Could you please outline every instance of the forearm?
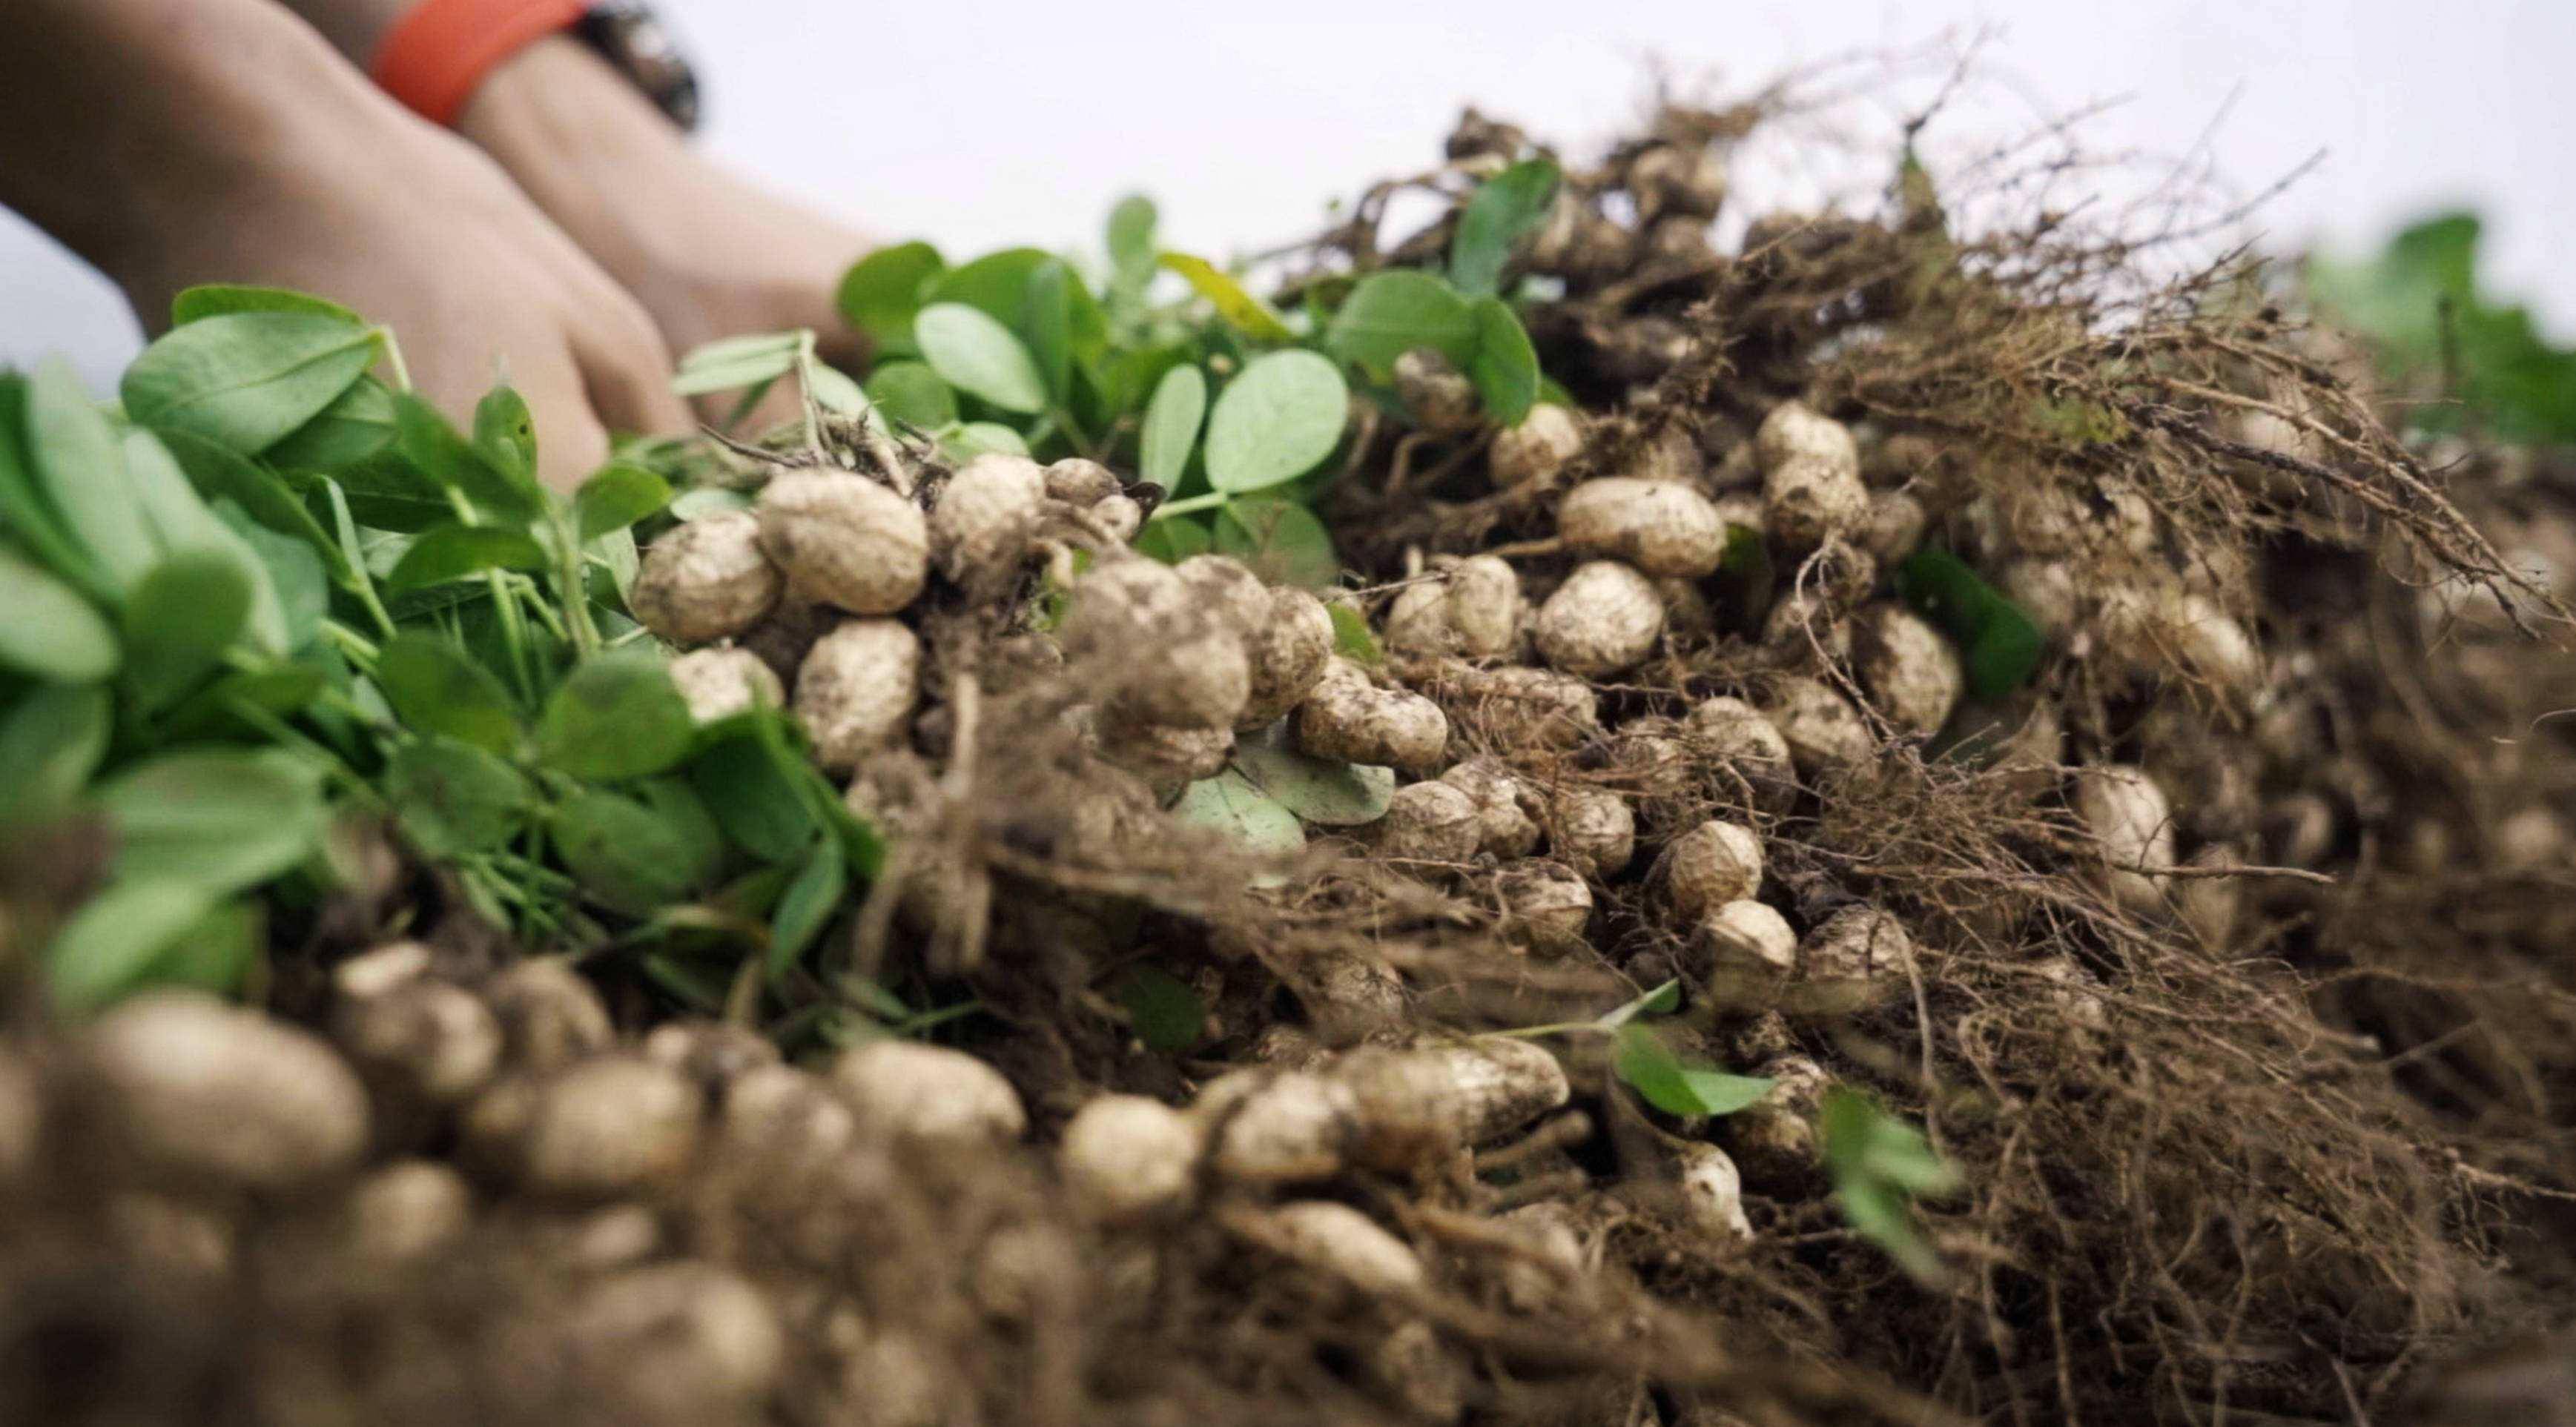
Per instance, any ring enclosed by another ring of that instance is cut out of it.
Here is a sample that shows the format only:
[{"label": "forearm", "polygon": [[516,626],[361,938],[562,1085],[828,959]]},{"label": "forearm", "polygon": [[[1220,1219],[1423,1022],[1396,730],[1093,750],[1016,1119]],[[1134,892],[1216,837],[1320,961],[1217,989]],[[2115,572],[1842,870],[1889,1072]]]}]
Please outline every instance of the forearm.
[{"label": "forearm", "polygon": [[155,234],[192,221],[205,200],[345,129],[343,121],[369,99],[362,82],[313,31],[269,0],[21,0],[11,14],[12,43],[0,47],[0,203],[18,211],[114,277]]}]

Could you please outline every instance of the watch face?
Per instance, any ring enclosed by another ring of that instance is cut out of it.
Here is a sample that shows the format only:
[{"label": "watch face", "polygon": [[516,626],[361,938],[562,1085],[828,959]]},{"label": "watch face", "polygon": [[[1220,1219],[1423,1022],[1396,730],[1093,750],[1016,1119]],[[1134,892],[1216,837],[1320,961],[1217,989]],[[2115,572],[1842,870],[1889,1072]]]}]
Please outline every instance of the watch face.
[{"label": "watch face", "polygon": [[578,24],[578,33],[682,128],[695,129],[699,115],[699,95],[695,74],[669,30],[653,12],[641,4],[613,0],[594,5]]}]

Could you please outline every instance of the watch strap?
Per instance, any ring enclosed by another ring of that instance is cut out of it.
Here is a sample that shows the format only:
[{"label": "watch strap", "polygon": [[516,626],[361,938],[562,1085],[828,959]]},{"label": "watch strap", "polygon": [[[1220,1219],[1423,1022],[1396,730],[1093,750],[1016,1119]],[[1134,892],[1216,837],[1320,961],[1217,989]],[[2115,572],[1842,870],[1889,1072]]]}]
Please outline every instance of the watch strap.
[{"label": "watch strap", "polygon": [[378,85],[410,109],[437,124],[450,126],[489,73],[530,45],[575,26],[590,7],[586,0],[419,0],[389,30],[377,50],[369,70]]}]

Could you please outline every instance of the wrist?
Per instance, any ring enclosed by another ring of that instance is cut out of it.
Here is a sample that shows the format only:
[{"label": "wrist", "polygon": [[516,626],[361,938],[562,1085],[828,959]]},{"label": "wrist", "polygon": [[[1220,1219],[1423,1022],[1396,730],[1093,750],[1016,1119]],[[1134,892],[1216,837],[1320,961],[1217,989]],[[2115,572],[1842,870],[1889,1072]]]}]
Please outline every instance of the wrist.
[{"label": "wrist", "polygon": [[494,69],[459,114],[455,130],[493,158],[536,203],[584,244],[613,272],[632,271],[653,259],[639,247],[653,225],[635,223],[627,209],[634,179],[672,162],[687,149],[684,135],[604,59],[570,35],[555,35],[536,42]]}]

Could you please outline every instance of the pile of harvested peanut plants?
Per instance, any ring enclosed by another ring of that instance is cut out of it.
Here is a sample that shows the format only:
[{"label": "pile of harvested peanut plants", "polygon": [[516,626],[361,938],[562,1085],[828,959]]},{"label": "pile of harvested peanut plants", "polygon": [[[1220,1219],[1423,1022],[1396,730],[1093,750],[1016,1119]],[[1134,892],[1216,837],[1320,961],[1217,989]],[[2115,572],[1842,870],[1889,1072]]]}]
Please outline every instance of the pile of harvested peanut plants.
[{"label": "pile of harvested peanut plants", "polygon": [[[1436,170],[1382,185],[1251,281],[1154,246],[1150,208],[1121,207],[1104,281],[1024,249],[954,268],[917,243],[862,262],[843,298],[880,353],[864,385],[816,363],[809,334],[747,338],[691,357],[682,388],[784,418],[633,449],[570,502],[531,492],[525,412],[499,392],[466,436],[366,372],[391,343],[329,304],[235,288],[196,298],[169,343],[309,337],[354,363],[292,419],[253,419],[156,347],[106,417],[38,379],[9,386],[10,587],[95,605],[123,660],[13,636],[0,755],[22,793],[0,884],[17,1032],[0,1050],[0,1420],[71,1422],[798,1424],[1352,1423],[2383,1422],[2493,1385],[2436,1369],[2526,1327],[2560,1255],[2539,1207],[2568,1183],[2569,723],[2576,667],[2547,649],[2576,571],[2567,489],[2498,453],[2432,454],[2389,434],[2342,353],[2229,267],[2149,290],[2124,245],[2058,224],[1962,234],[1912,166],[1879,214],[1763,214],[1721,251],[1729,156],[1767,113],[1681,108],[1585,167],[1471,112]],[[138,489],[173,481],[130,577],[99,517],[44,495],[83,424]],[[191,667],[163,625],[229,578],[246,613]],[[1380,231],[1395,199],[1437,210],[1417,233]]]}]

